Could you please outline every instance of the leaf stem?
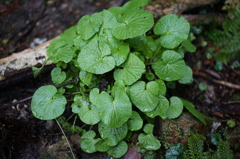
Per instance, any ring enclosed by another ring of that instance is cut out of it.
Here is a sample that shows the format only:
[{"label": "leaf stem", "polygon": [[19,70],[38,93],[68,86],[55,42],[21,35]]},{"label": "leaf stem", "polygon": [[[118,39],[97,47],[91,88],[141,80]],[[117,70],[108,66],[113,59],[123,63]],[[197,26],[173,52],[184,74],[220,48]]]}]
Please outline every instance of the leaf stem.
[{"label": "leaf stem", "polygon": [[72,154],[74,159],[76,159],[71,147],[71,146],[67,138],[67,137],[64,132],[62,128],[57,119],[54,120],[57,122],[57,123],[62,132],[66,139],[68,145]]},{"label": "leaf stem", "polygon": [[153,55],[153,56],[151,60],[151,61],[156,57],[162,46],[160,45],[159,45],[154,54]]},{"label": "leaf stem", "polygon": [[75,116],[74,112],[66,121],[66,122],[71,119],[74,114]]}]

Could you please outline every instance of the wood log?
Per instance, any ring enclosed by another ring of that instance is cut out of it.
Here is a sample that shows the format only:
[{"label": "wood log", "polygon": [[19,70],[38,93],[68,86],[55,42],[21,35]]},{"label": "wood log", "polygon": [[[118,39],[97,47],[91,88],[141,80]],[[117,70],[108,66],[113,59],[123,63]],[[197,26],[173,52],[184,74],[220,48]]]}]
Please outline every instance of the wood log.
[{"label": "wood log", "polygon": [[147,10],[153,13],[155,18],[159,18],[167,14],[173,14],[180,15],[184,12],[197,7],[209,5],[214,4],[219,1],[217,0],[155,0],[150,3],[150,4],[146,6],[146,10]]},{"label": "wood log", "polygon": [[[48,58],[46,54],[46,52],[47,48],[52,41],[59,37],[56,37],[34,48],[30,48],[18,53],[14,53],[11,55],[7,57],[0,59],[0,81],[6,80],[15,74],[19,72],[23,72],[27,69],[33,66],[39,65],[43,64],[44,60]],[[51,62],[50,60],[47,64],[47,65],[51,64]]]}]

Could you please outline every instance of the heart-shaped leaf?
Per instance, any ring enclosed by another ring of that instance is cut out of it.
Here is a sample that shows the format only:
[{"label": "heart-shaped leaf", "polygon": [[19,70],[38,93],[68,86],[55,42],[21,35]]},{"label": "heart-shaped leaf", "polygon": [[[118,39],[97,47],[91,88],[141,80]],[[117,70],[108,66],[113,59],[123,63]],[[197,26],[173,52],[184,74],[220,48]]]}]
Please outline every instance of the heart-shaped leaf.
[{"label": "heart-shaped leaf", "polygon": [[57,90],[54,86],[50,85],[40,87],[34,94],[31,103],[31,107],[33,115],[39,119],[44,120],[49,120],[54,119],[58,117],[63,114],[64,110],[65,110],[65,106],[67,102],[65,97],[63,95],[59,94],[57,94]]},{"label": "heart-shaped leaf", "polygon": [[107,153],[115,158],[119,158],[123,156],[127,151],[128,150],[128,146],[126,142],[125,141],[121,141],[121,142],[116,145],[117,146],[109,147],[111,148],[107,150]]},{"label": "heart-shaped leaf", "polygon": [[130,52],[128,59],[120,66],[124,68],[122,69],[118,69],[114,71],[114,78],[117,82],[117,80],[122,80],[126,85],[130,85],[137,81],[137,80],[141,78],[142,75],[145,71],[145,66],[143,62],[135,55],[131,53]]},{"label": "heart-shaped leaf", "polygon": [[118,23],[116,23],[113,27],[112,34],[118,39],[126,39],[141,35],[145,33],[150,29],[151,29],[154,23],[153,17],[152,13],[149,12],[145,10],[133,10],[128,12],[127,12],[122,16],[118,19]]},{"label": "heart-shaped leaf", "polygon": [[97,109],[96,106],[93,105],[89,106],[85,105],[81,107],[80,108],[79,112],[78,114],[81,120],[85,123],[91,125],[93,125],[99,122],[100,121],[100,117]]},{"label": "heart-shaped leaf", "polygon": [[93,153],[97,151],[94,145],[95,145],[95,143],[99,141],[100,140],[101,140],[100,138],[94,139],[96,135],[97,134],[93,131],[91,130],[87,132],[81,137],[80,144],[82,150],[88,153]]},{"label": "heart-shaped leaf", "polygon": [[56,63],[60,61],[67,63],[71,61],[74,55],[75,51],[75,49],[71,46],[71,42],[70,45],[67,40],[63,38],[57,38],[59,39],[55,39],[49,46],[46,52],[49,58],[52,62]]},{"label": "heart-shaped leaf", "polygon": [[51,76],[52,80],[55,84],[61,84],[66,78],[66,73],[62,71],[62,69],[58,67],[54,68],[51,72]]},{"label": "heart-shaped leaf", "polygon": [[143,112],[147,112],[151,111],[156,108],[157,105],[159,101],[158,100],[158,95],[159,89],[158,84],[154,81],[148,82],[147,84],[143,81],[139,81],[135,83],[130,87],[130,98],[134,105],[138,108]]},{"label": "heart-shaped leaf", "polygon": [[138,144],[139,144],[147,150],[158,150],[161,146],[160,141],[154,137],[152,133],[153,125],[151,124],[146,124],[144,127],[145,130],[143,131],[146,133],[143,133],[139,134],[138,138],[139,142]]},{"label": "heart-shaped leaf", "polygon": [[99,31],[100,26],[101,26],[103,21],[102,16],[102,14],[100,13],[94,13],[94,14],[90,16],[91,15],[86,15],[82,17],[79,21],[77,25],[77,31],[80,36],[85,40],[87,40],[91,38],[95,33]]},{"label": "heart-shaped leaf", "polygon": [[176,118],[182,113],[183,108],[183,104],[180,98],[174,96],[170,98],[170,105],[166,112],[167,118],[171,119]]},{"label": "heart-shaped leaf", "polygon": [[188,38],[189,30],[190,30],[190,26],[186,19],[182,18],[184,17],[179,17],[176,15],[172,14],[168,14],[161,18],[156,24],[154,28],[154,33],[157,35],[162,35],[160,38],[160,42],[163,47],[170,49],[172,49],[178,46],[180,43]]},{"label": "heart-shaped leaf", "polygon": [[164,52],[162,56],[162,61],[156,62],[152,66],[157,76],[163,80],[170,81],[172,81],[180,79],[185,76],[186,70],[186,66],[184,61],[181,57],[177,52],[170,50],[168,50]]},{"label": "heart-shaped leaf", "polygon": [[132,106],[130,101],[128,97],[125,92],[121,91],[116,91],[112,94],[114,94],[114,98],[107,93],[105,92],[100,92],[102,93],[98,96],[96,105],[98,109],[100,116],[102,122],[111,127],[119,127],[129,119],[129,118],[132,114]]},{"label": "heart-shaped leaf", "polygon": [[125,122],[121,127],[117,128],[113,128],[108,126],[101,122],[100,122],[98,126],[98,130],[100,134],[100,136],[104,139],[106,139],[106,143],[107,142],[109,146],[113,146],[117,145],[120,141],[126,137],[128,130],[127,124]]},{"label": "heart-shaped leaf", "polygon": [[111,50],[109,46],[106,43],[102,42],[98,42],[98,40],[96,39],[94,39],[82,49],[78,56],[78,61],[80,68],[88,72],[96,74],[102,74],[111,71],[115,66],[115,61],[113,57],[111,55],[110,57],[111,51]]},{"label": "heart-shaped leaf", "polygon": [[132,111],[132,114],[130,118],[127,122],[128,126],[128,129],[132,131],[136,131],[142,128],[143,122],[142,118],[140,116],[136,111]]}]

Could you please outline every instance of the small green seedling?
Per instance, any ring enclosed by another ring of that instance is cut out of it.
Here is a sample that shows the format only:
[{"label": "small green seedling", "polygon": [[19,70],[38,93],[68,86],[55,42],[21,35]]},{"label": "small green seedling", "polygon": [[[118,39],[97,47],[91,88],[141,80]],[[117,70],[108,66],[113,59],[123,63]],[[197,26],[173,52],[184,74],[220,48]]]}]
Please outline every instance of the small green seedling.
[{"label": "small green seedling", "polygon": [[[97,125],[98,131],[89,130],[83,134],[80,141],[80,145],[83,151],[90,153],[98,151],[107,153],[116,158],[123,156],[128,150],[128,142],[129,137],[133,131],[140,131],[138,138],[138,145],[149,151],[153,151],[157,150],[161,147],[161,143],[153,134],[154,125],[149,122],[158,116],[164,119],[170,119],[177,118],[182,112],[184,104],[197,117],[204,122],[203,116],[198,113],[193,106],[177,96],[169,97],[165,97],[167,89],[166,82],[170,82],[189,83],[192,79],[192,69],[184,62],[182,50],[194,51],[195,47],[188,41],[190,26],[188,22],[182,17],[171,14],[163,17],[154,24],[153,14],[143,9],[144,6],[148,4],[148,0],[133,0],[120,7],[114,7],[92,15],[83,16],[79,21],[77,25],[70,28],[60,35],[60,37],[52,42],[47,50],[48,59],[55,63],[56,67],[52,70],[51,74],[52,80],[55,86],[51,85],[42,86],[34,93],[31,105],[32,111],[34,116],[42,120],[49,120],[57,118],[62,115],[66,107],[70,106],[72,113],[76,114],[82,122],[88,125]],[[35,68],[35,73],[39,74],[39,70]]]}]

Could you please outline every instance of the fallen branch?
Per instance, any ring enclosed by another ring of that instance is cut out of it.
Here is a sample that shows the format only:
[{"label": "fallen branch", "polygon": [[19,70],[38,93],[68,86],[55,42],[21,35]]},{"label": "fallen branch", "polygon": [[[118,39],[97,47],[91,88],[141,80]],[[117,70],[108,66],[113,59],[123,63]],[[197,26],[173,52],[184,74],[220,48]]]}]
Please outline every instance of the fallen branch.
[{"label": "fallen branch", "polygon": [[[215,83],[220,84],[227,87],[240,90],[240,85],[231,83],[229,82],[224,81],[220,80],[212,79],[210,80]],[[193,72],[193,74],[204,78],[209,80],[209,76],[205,73],[209,73],[209,72],[204,73],[202,72]]]},{"label": "fallen branch", "polygon": [[[57,37],[50,40],[43,44],[36,46],[38,47],[27,49],[19,53],[15,53],[7,57],[0,59],[0,81],[6,80],[15,74],[16,74],[19,72],[23,72],[32,67],[32,66],[36,66],[37,64],[41,65],[45,59],[47,59],[46,51],[49,45],[54,39],[59,38]],[[51,62],[50,60],[47,64],[47,65],[51,64]]]},{"label": "fallen branch", "polygon": [[231,83],[229,82],[218,80],[213,80],[213,82],[226,86],[230,88],[236,89],[240,90],[240,85]]}]

